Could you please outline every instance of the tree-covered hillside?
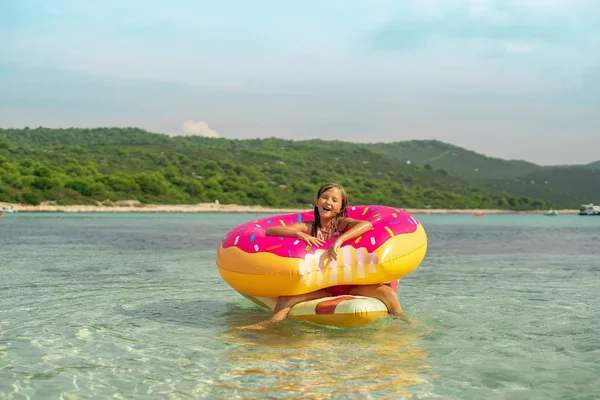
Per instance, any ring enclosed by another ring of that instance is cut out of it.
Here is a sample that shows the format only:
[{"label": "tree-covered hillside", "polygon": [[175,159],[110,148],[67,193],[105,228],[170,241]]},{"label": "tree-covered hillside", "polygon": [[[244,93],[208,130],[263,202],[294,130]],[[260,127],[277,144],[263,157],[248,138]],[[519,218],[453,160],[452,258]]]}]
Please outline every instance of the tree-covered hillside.
[{"label": "tree-covered hillside", "polygon": [[433,140],[419,141],[369,144],[370,148],[390,158],[419,165],[430,165],[436,169],[444,169],[452,175],[466,180],[480,182],[492,179],[511,179],[543,169],[541,166],[524,161],[514,160],[506,160],[490,157],[459,147]]},{"label": "tree-covered hillside", "polygon": [[39,128],[0,130],[0,201],[32,203],[55,201],[60,204],[92,204],[96,201],[134,199],[149,203],[177,204],[219,201],[225,203],[307,207],[313,200],[317,187],[322,183],[334,181],[345,185],[354,204],[367,203],[420,208],[496,208],[522,210],[541,209],[560,206],[552,202],[509,194],[496,189],[475,185],[432,166],[407,165],[405,161],[387,157],[369,146],[343,142],[307,141],[292,141],[277,139],[232,140],[197,137],[173,137],[150,133],[136,128],[58,129]]},{"label": "tree-covered hillside", "polygon": [[586,165],[587,168],[600,169],[600,161],[595,161],[597,162],[593,162]]},{"label": "tree-covered hillside", "polygon": [[490,186],[521,196],[529,196],[537,198],[549,199],[568,208],[577,209],[582,204],[593,202],[600,203],[600,168],[596,169],[583,166],[571,166],[567,167],[546,167],[541,170],[514,179],[489,182]]},{"label": "tree-covered hillside", "polygon": [[34,149],[41,148],[50,148],[64,145],[75,146],[114,145],[162,145],[166,146],[172,143],[169,137],[165,135],[155,134],[136,128],[93,128],[95,129],[81,128],[53,129],[41,127],[33,129],[27,127],[23,129],[0,129],[0,147],[3,143],[14,148]]}]

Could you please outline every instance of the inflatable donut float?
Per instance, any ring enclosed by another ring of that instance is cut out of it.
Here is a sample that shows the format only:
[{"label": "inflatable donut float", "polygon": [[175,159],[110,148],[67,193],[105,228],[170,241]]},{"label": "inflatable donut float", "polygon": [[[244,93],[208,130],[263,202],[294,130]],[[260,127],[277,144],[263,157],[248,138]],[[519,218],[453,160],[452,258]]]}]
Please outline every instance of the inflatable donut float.
[{"label": "inflatable donut float", "polygon": [[361,285],[393,282],[405,276],[417,268],[425,255],[427,247],[427,236],[420,222],[414,217],[405,211],[390,206],[349,206],[348,213],[350,218],[370,221],[373,227],[369,232],[343,243],[338,254],[337,262],[320,257],[333,242],[331,239],[318,248],[296,238],[271,236],[264,235],[267,227],[279,225],[284,226],[315,219],[312,211],[274,216],[248,222],[235,228],[224,237],[217,251],[216,262],[219,272],[226,283],[242,294],[263,297],[274,297],[301,294],[337,285]]},{"label": "inflatable donut float", "polygon": [[[387,316],[388,311],[384,303],[377,299],[369,297],[350,295],[341,295],[333,297],[327,297],[303,302],[296,305],[292,308],[288,316],[291,318],[320,325],[342,328],[354,328],[366,326],[375,322]],[[262,297],[258,297],[243,295],[266,310],[272,312],[276,303],[277,298]],[[390,285],[395,291],[399,281],[394,281]]]}]

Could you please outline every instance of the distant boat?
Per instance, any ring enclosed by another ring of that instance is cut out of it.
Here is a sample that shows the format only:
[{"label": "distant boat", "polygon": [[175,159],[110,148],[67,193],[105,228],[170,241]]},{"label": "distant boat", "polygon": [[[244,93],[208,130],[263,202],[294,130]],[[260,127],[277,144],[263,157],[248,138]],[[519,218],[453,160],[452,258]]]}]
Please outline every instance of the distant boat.
[{"label": "distant boat", "polygon": [[600,206],[597,206],[592,203],[588,204],[583,204],[580,208],[579,215],[600,215]]},{"label": "distant boat", "polygon": [[485,215],[484,214],[483,212],[473,212],[472,215],[477,217],[481,217]]},{"label": "distant boat", "polygon": [[543,214],[546,216],[558,216],[559,214],[556,210],[552,209],[549,210]]},{"label": "distant boat", "polygon": [[5,207],[7,206],[0,208],[0,212],[7,213],[14,213],[18,211],[13,206]]}]

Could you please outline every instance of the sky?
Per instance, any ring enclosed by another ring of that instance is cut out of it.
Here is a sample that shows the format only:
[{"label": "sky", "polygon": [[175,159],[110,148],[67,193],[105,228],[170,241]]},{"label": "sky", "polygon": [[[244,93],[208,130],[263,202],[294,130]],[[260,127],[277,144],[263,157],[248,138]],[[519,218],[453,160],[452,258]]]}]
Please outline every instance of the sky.
[{"label": "sky", "polygon": [[0,0],[0,128],[132,126],[166,134],[217,136],[232,139],[275,137],[300,140],[314,138],[368,143],[435,139],[494,157],[526,160],[543,165],[584,164],[600,158],[600,0],[323,0],[319,1],[233,0],[206,1],[162,0]]}]

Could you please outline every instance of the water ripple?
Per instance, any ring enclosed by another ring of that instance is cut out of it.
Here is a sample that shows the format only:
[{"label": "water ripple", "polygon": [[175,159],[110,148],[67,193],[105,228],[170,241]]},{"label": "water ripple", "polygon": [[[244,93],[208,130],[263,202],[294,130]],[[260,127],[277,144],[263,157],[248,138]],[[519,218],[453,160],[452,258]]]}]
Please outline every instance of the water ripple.
[{"label": "water ripple", "polygon": [[431,241],[428,254],[420,268],[401,282],[399,295],[409,316],[418,324],[412,326],[390,320],[357,330],[328,329],[289,320],[264,332],[247,332],[238,327],[266,319],[268,315],[224,285],[214,266],[215,248],[226,231],[255,215],[11,215],[0,223],[0,398],[122,398],[127,399],[202,398],[288,399],[481,398],[595,398],[600,367],[600,269],[597,262],[598,248],[591,248],[589,238],[600,236],[600,228],[587,219],[520,217],[421,216]]}]

